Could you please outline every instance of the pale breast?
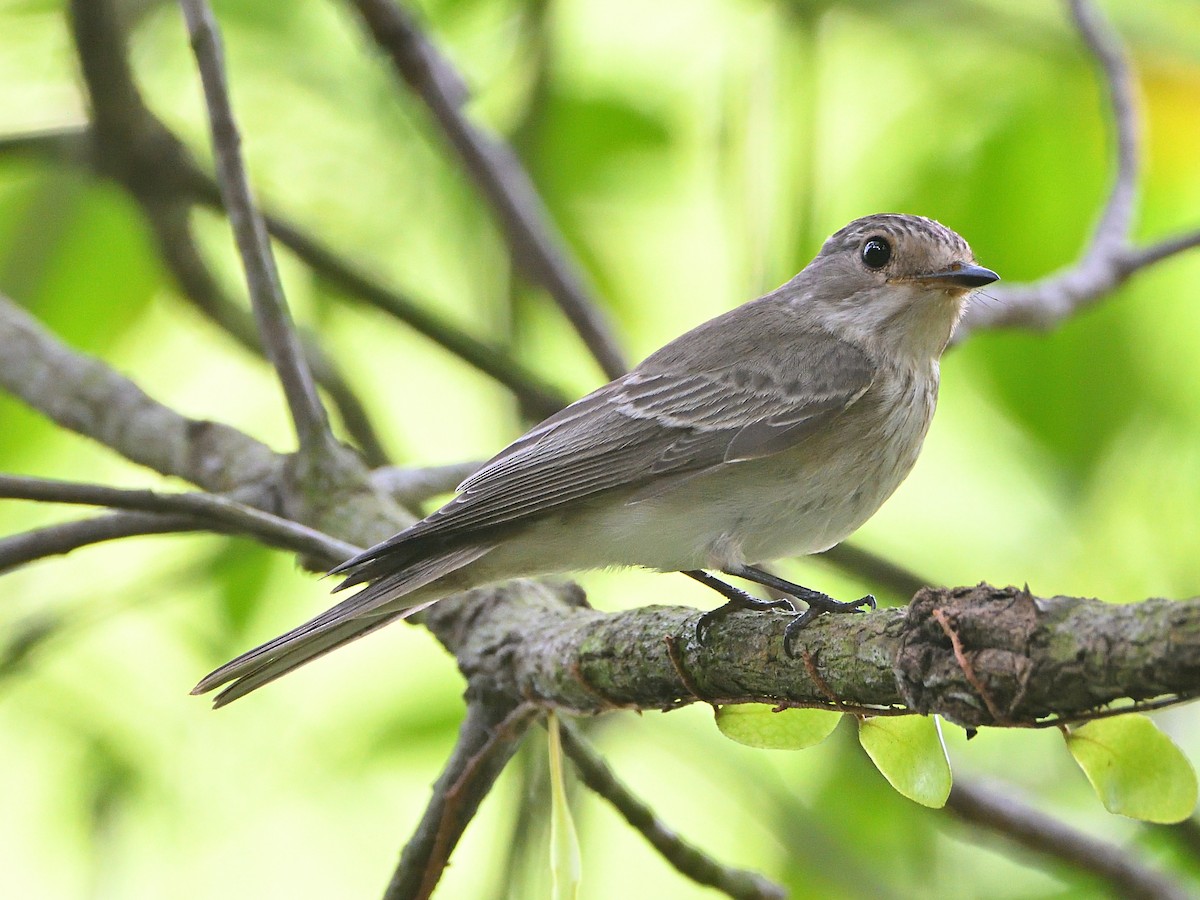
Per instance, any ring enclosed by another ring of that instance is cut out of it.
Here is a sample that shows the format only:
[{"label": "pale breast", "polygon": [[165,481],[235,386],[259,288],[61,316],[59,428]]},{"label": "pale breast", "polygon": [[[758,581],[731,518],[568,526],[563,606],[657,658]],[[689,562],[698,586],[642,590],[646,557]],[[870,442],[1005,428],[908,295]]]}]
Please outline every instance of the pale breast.
[{"label": "pale breast", "polygon": [[748,562],[818,552],[843,540],[871,517],[905,479],[916,462],[936,405],[938,378],[936,363],[923,371],[911,369],[880,373],[872,389],[811,444],[778,461],[780,469],[764,482],[769,488],[757,492],[761,513],[747,518],[740,542]]},{"label": "pale breast", "polygon": [[915,463],[936,403],[937,368],[880,372],[870,390],[824,431],[812,435],[790,450],[770,457],[720,465],[637,502],[624,502],[611,495],[599,497],[562,517],[551,517],[536,527],[536,542],[562,561],[564,569],[616,565],[638,565],[669,571],[697,568],[720,569],[737,563],[751,563],[821,551],[841,541],[868,519],[897,488]]}]

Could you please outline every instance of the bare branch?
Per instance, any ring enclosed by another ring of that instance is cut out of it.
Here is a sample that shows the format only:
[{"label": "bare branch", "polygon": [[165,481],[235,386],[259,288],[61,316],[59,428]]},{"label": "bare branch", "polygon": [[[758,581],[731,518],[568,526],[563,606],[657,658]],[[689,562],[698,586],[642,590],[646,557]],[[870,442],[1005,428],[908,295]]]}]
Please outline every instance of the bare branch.
[{"label": "bare branch", "polygon": [[723,866],[696,847],[687,842],[655,816],[654,812],[617,779],[605,762],[580,734],[578,728],[560,717],[560,729],[564,751],[572,758],[582,780],[593,791],[611,803],[621,816],[651,844],[676,870],[696,883],[712,887],[728,896],[742,900],[764,900],[786,897],[786,892],[782,888],[754,872]]},{"label": "bare branch", "polygon": [[[184,296],[243,345],[260,355],[264,353],[253,316],[232,302],[216,284],[194,243],[188,217],[194,196],[201,195],[222,212],[220,189],[197,166],[184,146],[145,105],[129,71],[127,43],[113,5],[105,0],[73,3],[74,36],[93,110],[94,127],[43,133],[10,143],[12,151],[39,152],[50,158],[87,165],[117,181],[137,201],[155,233],[165,262],[180,284]],[[301,336],[317,381],[330,393],[352,438],[357,442],[371,465],[382,465],[387,458],[356,394],[310,334]]]},{"label": "bare branch", "polygon": [[268,513],[221,495],[205,493],[165,493],[141,489],[118,489],[94,484],[0,474],[0,498],[98,506],[152,513],[186,515],[224,532],[252,536],[269,545],[289,549],[321,561],[328,568],[359,552],[361,548],[329,536],[306,526]]},{"label": "bare branch", "polygon": [[501,348],[473,337],[403,294],[388,288],[333,252],[310,235],[281,217],[268,214],[267,223],[270,233],[348,299],[358,299],[396,318],[512,391],[526,417],[537,419],[545,418],[562,408],[568,402],[561,392],[522,364]]},{"label": "bare branch", "polygon": [[66,348],[12,302],[0,294],[0,385],[63,427],[92,438],[133,461],[167,475],[178,476],[213,493],[233,494],[254,506],[279,512],[289,520],[311,524],[326,533],[342,536],[364,546],[389,536],[412,521],[389,497],[371,488],[367,471],[353,453],[338,446],[323,460],[317,489],[301,490],[296,486],[314,473],[304,470],[305,458],[280,456],[256,440],[225,424],[186,418],[145,394],[137,385],[99,361]]},{"label": "bare branch", "polygon": [[1044,863],[1060,865],[1064,863],[1107,882],[1114,896],[1152,900],[1182,900],[1193,895],[1166,875],[1142,865],[1122,847],[1094,838],[1017,801],[1004,794],[975,785],[967,785],[960,779],[955,782],[945,808],[962,821],[1000,835],[1016,844]]},{"label": "bare branch", "polygon": [[1109,250],[1124,246],[1128,241],[1134,215],[1140,152],[1139,116],[1134,95],[1134,79],[1118,36],[1090,0],[1068,0],[1068,7],[1074,23],[1083,40],[1095,59],[1107,90],[1114,121],[1116,144],[1116,168],[1113,184],[1092,239],[1088,256],[1101,257]]},{"label": "bare branch", "polygon": [[[115,97],[134,101],[138,109],[117,114],[108,83],[88,81],[96,116],[95,130],[80,128],[0,138],[0,153],[27,153],[75,164],[93,163],[94,168],[114,178],[139,201],[154,227],[167,263],[193,300],[196,283],[195,262],[181,257],[179,248],[163,234],[180,237],[179,224],[163,229],[165,215],[183,215],[173,209],[186,199],[224,212],[218,185],[201,170],[172,133],[144,105],[130,84],[120,84]],[[543,419],[568,404],[563,394],[500,347],[475,338],[441,316],[362,271],[290,221],[268,210],[264,213],[268,232],[348,299],[360,301],[387,313],[510,390],[527,418]],[[372,436],[361,423],[360,404],[318,356],[311,355],[315,341],[302,335],[316,379],[331,394],[349,429],[373,466],[383,463],[382,450],[372,450]],[[86,2],[76,29],[81,59],[123,54],[124,42],[106,26],[103,0]],[[99,68],[109,77],[130,76],[126,67],[84,66],[85,75]],[[244,327],[225,317],[217,321],[244,344]],[[123,134],[118,129],[133,125],[133,133]],[[103,146],[93,147],[93,138]]]},{"label": "bare branch", "polygon": [[27,313],[0,294],[0,385],[68,430],[91,437],[133,461],[166,475],[178,476],[213,492],[227,492],[247,484],[271,483],[277,479],[282,460],[265,445],[224,424],[187,418],[146,395],[137,385],[98,360],[65,347]]},{"label": "bare branch", "polygon": [[433,796],[413,836],[403,850],[399,863],[384,893],[384,900],[423,900],[431,895],[462,833],[502,769],[515,752],[538,710],[532,705],[515,705],[496,697],[485,699],[478,694],[469,700],[466,715],[454,750],[433,790]]},{"label": "bare branch", "polygon": [[475,461],[424,468],[384,467],[371,472],[371,480],[376,489],[388,494],[405,507],[416,506],[435,496],[453,491],[464,480],[480,468],[483,463]]},{"label": "bare branch", "polygon": [[206,0],[180,0],[201,78],[209,114],[214,152],[223,201],[245,270],[248,289],[263,344],[279,375],[302,450],[321,454],[332,442],[329,425],[285,300],[264,223],[254,203],[240,151],[240,138],[228,96],[220,35]]},{"label": "bare branch", "polygon": [[92,518],[47,526],[0,539],[0,573],[49,556],[63,555],[85,546],[103,542],[137,536],[211,530],[211,526],[192,516],[169,516],[147,513],[108,513]]},{"label": "bare branch", "polygon": [[1129,248],[1120,264],[1120,270],[1123,274],[1122,281],[1130,275],[1141,269],[1157,263],[1175,254],[1200,246],[1200,228],[1156,243],[1143,248]]},{"label": "bare branch", "polygon": [[1085,45],[1094,57],[1105,82],[1114,121],[1116,160],[1113,182],[1098,223],[1079,261],[1045,278],[1025,285],[997,286],[985,295],[991,302],[975,301],[968,309],[953,338],[959,344],[975,331],[999,328],[1029,328],[1046,331],[1102,299],[1143,268],[1200,244],[1200,229],[1140,249],[1130,245],[1129,237],[1136,206],[1137,179],[1139,174],[1139,125],[1133,76],[1118,37],[1090,0],[1068,0],[1070,13]]},{"label": "bare branch", "polygon": [[[670,709],[699,700],[714,704],[758,702],[781,706],[892,711],[939,714],[966,727],[994,725],[1033,727],[1044,721],[1081,720],[1122,699],[1189,698],[1200,692],[1200,602],[1157,600],[1118,605],[1077,598],[1041,598],[1013,588],[922,589],[906,609],[886,609],[864,615],[823,617],[804,629],[804,649],[819,665],[820,680],[784,653],[782,644],[787,615],[733,613],[700,644],[695,638],[698,610],[660,605],[611,614],[580,607],[583,601],[577,587],[550,588],[527,581],[444,599],[423,613],[424,621],[472,677],[485,677],[496,691],[566,711],[596,713],[615,708]],[[974,677],[969,679],[933,611],[939,610],[957,635]],[[1005,718],[998,723],[976,690],[981,685]]]},{"label": "bare branch", "polygon": [[[142,209],[155,233],[161,255],[180,287],[183,297],[211,321],[253,353],[263,356],[264,350],[253,316],[223,291],[200,253],[191,226],[189,204],[180,200],[153,201],[141,195]],[[363,404],[334,360],[329,356],[311,332],[300,328],[300,338],[305,356],[315,379],[326,390],[333,401],[351,438],[361,450],[368,466],[384,466],[388,457]]]},{"label": "bare branch", "polygon": [[422,99],[498,219],[517,268],[550,293],[610,379],[626,371],[624,356],[610,329],[584,287],[581,275],[569,260],[562,237],[554,230],[548,213],[528,175],[509,147],[471,122],[460,109],[464,98],[461,82],[450,63],[417,27],[410,14],[392,0],[351,0],[379,46],[389,55],[398,74]]}]

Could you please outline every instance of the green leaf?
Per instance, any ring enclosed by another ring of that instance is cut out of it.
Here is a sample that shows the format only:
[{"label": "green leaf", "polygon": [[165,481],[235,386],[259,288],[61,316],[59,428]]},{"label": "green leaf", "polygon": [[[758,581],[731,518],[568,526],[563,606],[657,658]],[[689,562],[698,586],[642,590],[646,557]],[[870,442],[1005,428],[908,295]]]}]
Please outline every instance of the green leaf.
[{"label": "green leaf", "polygon": [[566,795],[561,742],[558,719],[552,712],[548,717],[547,725],[549,740],[549,768],[551,788],[551,814],[550,818],[551,868],[554,900],[575,900],[578,894],[581,877],[580,851],[577,836]]},{"label": "green leaf", "polygon": [[800,750],[819,744],[833,731],[843,714],[830,710],[788,708],[779,711],[767,704],[737,704],[720,707],[715,716],[718,729],[727,737],[737,742],[760,749]]},{"label": "green leaf", "polygon": [[1192,766],[1177,746],[1146,715],[1129,714],[1111,718],[1095,720],[1071,731],[1066,738],[1068,748],[1084,772],[1107,811],[1141,820],[1158,823],[1176,823],[1189,817],[1197,804],[1197,778]]},{"label": "green leaf", "polygon": [[896,791],[908,798],[927,807],[940,808],[944,806],[952,786],[952,776],[939,722],[936,717],[911,715],[894,717],[877,717],[860,720],[858,740],[874,764]]}]

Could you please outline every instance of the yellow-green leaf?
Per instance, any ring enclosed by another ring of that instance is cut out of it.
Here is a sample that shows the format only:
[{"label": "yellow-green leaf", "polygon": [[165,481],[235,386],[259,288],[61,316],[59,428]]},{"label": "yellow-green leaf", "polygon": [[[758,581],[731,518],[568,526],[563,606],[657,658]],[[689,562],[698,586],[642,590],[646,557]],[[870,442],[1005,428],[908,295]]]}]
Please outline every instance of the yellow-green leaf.
[{"label": "yellow-green leaf", "polygon": [[877,717],[860,720],[859,742],[876,766],[893,788],[906,797],[925,806],[936,808],[944,806],[952,786],[952,774],[937,717],[911,715],[895,717]]},{"label": "yellow-green leaf", "polygon": [[737,742],[760,749],[777,749],[796,750],[808,748],[821,742],[833,731],[843,713],[826,710],[789,708],[777,711],[772,706],[763,704],[736,704],[720,707],[716,713],[716,724],[724,735]]},{"label": "yellow-green leaf", "polygon": [[550,819],[551,867],[554,900],[575,900],[578,894],[581,877],[581,864],[578,840],[566,795],[561,742],[558,719],[552,712],[548,717],[547,725],[549,740],[549,770],[552,802]]},{"label": "yellow-green leaf", "polygon": [[1176,823],[1189,817],[1197,804],[1197,778],[1194,770],[1180,749],[1143,714],[1128,714],[1111,718],[1095,720],[1071,731],[1067,737],[1067,746],[1107,810],[1136,819],[1159,823]]}]

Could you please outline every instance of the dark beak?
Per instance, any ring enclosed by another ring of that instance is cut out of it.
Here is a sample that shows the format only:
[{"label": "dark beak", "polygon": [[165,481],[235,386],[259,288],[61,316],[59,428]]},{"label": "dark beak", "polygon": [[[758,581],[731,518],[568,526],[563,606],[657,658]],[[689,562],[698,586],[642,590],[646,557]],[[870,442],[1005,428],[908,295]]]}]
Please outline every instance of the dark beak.
[{"label": "dark beak", "polygon": [[997,281],[1000,277],[992,270],[973,264],[956,263],[942,271],[912,277],[913,281],[927,282],[949,286],[965,288],[977,288]]}]

